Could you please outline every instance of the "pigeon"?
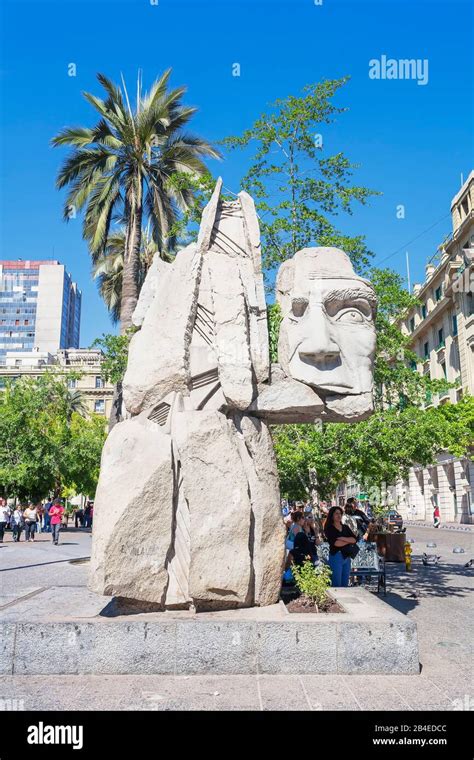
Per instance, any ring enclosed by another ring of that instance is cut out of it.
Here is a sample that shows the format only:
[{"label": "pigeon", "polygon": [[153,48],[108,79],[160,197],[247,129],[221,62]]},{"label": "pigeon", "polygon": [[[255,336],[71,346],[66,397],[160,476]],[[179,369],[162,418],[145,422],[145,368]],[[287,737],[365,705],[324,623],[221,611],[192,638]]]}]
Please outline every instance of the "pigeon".
[{"label": "pigeon", "polygon": [[465,568],[469,568],[473,566],[474,564],[474,560],[472,559],[470,559],[464,566]]},{"label": "pigeon", "polygon": [[437,565],[439,560],[442,556],[434,555],[428,555],[425,553],[423,553],[422,560],[423,565],[426,566],[433,565]]},{"label": "pigeon", "polygon": [[408,594],[408,598],[412,598],[417,599],[421,597],[421,595],[417,590],[413,591]]}]

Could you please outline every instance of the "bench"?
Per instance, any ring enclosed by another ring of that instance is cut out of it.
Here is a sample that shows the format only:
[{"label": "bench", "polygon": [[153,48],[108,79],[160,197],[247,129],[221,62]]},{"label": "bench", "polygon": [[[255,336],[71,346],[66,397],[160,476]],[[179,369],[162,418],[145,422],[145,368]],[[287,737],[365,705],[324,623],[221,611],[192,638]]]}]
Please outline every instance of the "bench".
[{"label": "bench", "polygon": [[[373,578],[377,580],[377,594],[382,588],[384,596],[386,596],[386,571],[384,558],[379,555],[377,551],[377,544],[370,542],[359,541],[358,545],[360,550],[356,557],[351,560],[351,566],[350,577],[352,581],[352,585],[370,585]],[[319,560],[329,563],[329,543],[322,543],[317,548]]]}]

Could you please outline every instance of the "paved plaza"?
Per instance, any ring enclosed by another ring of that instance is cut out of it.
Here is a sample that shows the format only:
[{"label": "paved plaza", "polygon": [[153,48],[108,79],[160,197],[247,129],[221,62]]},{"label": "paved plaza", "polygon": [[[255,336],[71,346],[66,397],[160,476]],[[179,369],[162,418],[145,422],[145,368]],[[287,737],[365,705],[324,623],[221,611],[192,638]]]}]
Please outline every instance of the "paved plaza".
[{"label": "paved plaza", "polygon": [[[80,676],[1,676],[0,708],[34,710],[97,710],[106,709],[129,710],[323,710],[465,710],[474,708],[474,692],[472,662],[472,593],[474,568],[463,567],[473,556],[474,531],[470,530],[436,530],[430,527],[408,526],[407,535],[413,539],[413,573],[406,573],[403,565],[388,564],[388,594],[384,601],[417,622],[421,667],[420,676],[346,675],[166,676],[162,675]],[[52,546],[50,534],[39,535],[34,543],[13,544],[9,532],[0,548],[1,592],[0,598],[1,618],[7,620],[20,616],[33,621],[47,613],[50,618],[71,614],[88,616],[98,599],[85,593],[91,537],[89,532],[71,528],[61,534],[60,546]],[[440,556],[439,565],[426,567],[420,561],[423,552]],[[48,654],[38,640],[37,658],[47,658]],[[465,553],[452,553],[455,546],[464,547]],[[425,546],[435,541],[435,548]]]}]

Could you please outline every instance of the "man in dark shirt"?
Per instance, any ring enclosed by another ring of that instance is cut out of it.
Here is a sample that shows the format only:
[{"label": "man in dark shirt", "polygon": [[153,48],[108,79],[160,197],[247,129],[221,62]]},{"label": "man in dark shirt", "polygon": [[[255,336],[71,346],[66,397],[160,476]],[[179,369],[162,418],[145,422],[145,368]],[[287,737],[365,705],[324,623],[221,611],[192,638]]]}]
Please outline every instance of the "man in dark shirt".
[{"label": "man in dark shirt", "polygon": [[346,502],[344,510],[346,515],[347,515],[354,520],[357,526],[357,541],[362,539],[366,540],[368,528],[370,523],[369,519],[365,513],[357,507],[357,503],[356,499],[351,497]]}]

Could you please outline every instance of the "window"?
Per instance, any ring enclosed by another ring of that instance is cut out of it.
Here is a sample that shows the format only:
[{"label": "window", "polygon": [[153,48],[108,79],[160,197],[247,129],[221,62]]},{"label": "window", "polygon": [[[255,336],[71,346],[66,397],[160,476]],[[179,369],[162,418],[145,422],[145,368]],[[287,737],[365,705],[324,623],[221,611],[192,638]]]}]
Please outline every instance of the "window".
[{"label": "window", "polygon": [[444,379],[447,379],[446,363],[444,362],[442,362],[441,365],[440,364],[442,370]]},{"label": "window", "polygon": [[429,342],[425,342],[424,345],[424,357],[425,359],[429,358]]},{"label": "window", "polygon": [[96,400],[94,404],[94,409],[95,413],[100,414],[104,414],[105,412],[105,400],[103,399],[99,399],[101,400]]},{"label": "window", "polygon": [[443,328],[440,328],[438,331],[438,346],[436,347],[440,348],[444,347],[445,343],[444,342],[444,332]]},{"label": "window", "polygon": [[442,294],[442,286],[440,285],[435,291],[435,299],[437,302],[441,300]]},{"label": "window", "polygon": [[69,389],[75,389],[77,385],[77,380],[75,379],[69,378],[67,382],[67,385]]},{"label": "window", "polygon": [[411,369],[416,371],[417,367],[417,363],[414,359],[410,361],[410,367]]},{"label": "window", "polygon": [[452,318],[452,333],[454,337],[458,335],[457,316],[458,315],[453,315]]},{"label": "window", "polygon": [[411,333],[412,332],[415,330],[415,321],[414,317],[411,317],[409,324]]},{"label": "window", "polygon": [[100,389],[104,387],[104,382],[102,377],[100,376],[96,376],[95,379],[95,387],[96,389]]},{"label": "window", "polygon": [[472,292],[468,292],[467,294],[466,292],[467,308],[468,316],[471,316],[474,312],[474,299],[473,294]]},{"label": "window", "polygon": [[426,304],[423,304],[421,308],[422,319],[425,319],[427,315],[427,308]]}]

